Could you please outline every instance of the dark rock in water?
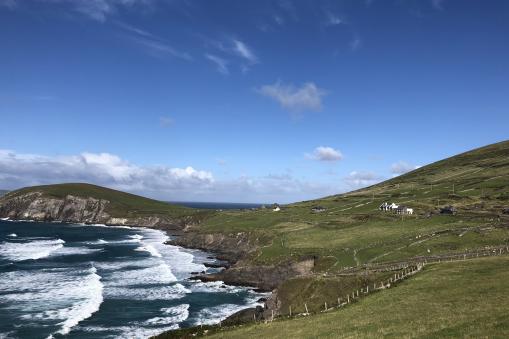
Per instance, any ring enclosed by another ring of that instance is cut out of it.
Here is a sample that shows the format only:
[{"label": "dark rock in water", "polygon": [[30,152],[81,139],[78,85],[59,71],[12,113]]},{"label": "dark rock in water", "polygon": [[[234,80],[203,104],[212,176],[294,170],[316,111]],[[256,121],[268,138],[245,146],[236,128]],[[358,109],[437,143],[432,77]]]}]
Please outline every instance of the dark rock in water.
[{"label": "dark rock in water", "polygon": [[192,276],[193,275],[201,274],[201,272],[198,272],[194,271],[196,272],[191,272]]},{"label": "dark rock in water", "polygon": [[256,301],[259,303],[268,301],[267,300],[267,298],[261,297],[263,298],[260,298]]},{"label": "dark rock in water", "polygon": [[204,263],[204,266],[210,268],[226,268],[230,266],[228,264],[224,262],[219,262],[221,263]]},{"label": "dark rock in water", "polygon": [[216,258],[212,256],[208,256],[205,258],[210,259],[216,259]]}]

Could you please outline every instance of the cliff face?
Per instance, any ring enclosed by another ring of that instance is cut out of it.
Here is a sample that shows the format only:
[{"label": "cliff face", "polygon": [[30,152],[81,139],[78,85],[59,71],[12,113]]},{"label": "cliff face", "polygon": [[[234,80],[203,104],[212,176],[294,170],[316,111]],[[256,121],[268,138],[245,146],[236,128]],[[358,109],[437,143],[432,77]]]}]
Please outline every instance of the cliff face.
[{"label": "cliff face", "polygon": [[314,266],[314,258],[310,257],[294,261],[280,263],[276,265],[254,265],[245,261],[249,255],[258,249],[258,245],[255,240],[251,240],[248,234],[242,232],[231,234],[221,234],[223,233],[209,234],[188,232],[170,241],[171,244],[177,245],[189,248],[195,248],[213,252],[219,254],[218,257],[230,261],[233,265],[219,273],[200,276],[200,279],[206,281],[215,281],[219,280],[229,284],[238,285],[255,286],[260,289],[270,291],[276,288],[287,279],[299,276],[304,276],[310,274]]},{"label": "cliff face", "polygon": [[107,211],[110,201],[103,199],[98,199],[90,197],[85,198],[71,195],[68,195],[63,198],[56,198],[45,196],[40,192],[31,192],[26,194],[11,196],[8,195],[0,198],[0,217],[4,218],[17,219],[40,221],[56,221],[76,223],[139,226],[180,229],[185,226],[187,220],[181,219],[175,219],[163,216],[133,217],[113,217]]}]

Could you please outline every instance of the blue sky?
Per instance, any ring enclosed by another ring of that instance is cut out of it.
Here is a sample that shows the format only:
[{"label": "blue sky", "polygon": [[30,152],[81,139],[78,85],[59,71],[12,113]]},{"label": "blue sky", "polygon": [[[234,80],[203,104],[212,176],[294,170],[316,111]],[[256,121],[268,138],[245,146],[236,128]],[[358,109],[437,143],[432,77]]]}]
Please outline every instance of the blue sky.
[{"label": "blue sky", "polygon": [[342,192],[374,183],[462,151],[507,139],[509,122],[509,3],[505,1],[458,0],[276,1],[50,0],[0,0],[0,188],[11,189],[26,185],[75,181],[86,181],[169,200],[261,202],[290,202]]}]

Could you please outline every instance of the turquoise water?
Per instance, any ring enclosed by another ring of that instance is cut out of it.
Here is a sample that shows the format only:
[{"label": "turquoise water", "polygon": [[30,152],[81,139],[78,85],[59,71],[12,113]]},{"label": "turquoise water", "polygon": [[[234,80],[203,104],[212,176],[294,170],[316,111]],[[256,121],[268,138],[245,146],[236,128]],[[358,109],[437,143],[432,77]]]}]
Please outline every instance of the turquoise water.
[{"label": "turquoise water", "polygon": [[227,286],[219,282],[205,283],[189,280],[193,273],[208,270],[202,263],[215,261],[206,253],[162,244],[168,239],[164,232],[149,229],[20,222],[0,221],[0,338],[145,338],[166,330],[202,324],[212,324],[243,308],[256,305],[262,295],[246,288]]}]

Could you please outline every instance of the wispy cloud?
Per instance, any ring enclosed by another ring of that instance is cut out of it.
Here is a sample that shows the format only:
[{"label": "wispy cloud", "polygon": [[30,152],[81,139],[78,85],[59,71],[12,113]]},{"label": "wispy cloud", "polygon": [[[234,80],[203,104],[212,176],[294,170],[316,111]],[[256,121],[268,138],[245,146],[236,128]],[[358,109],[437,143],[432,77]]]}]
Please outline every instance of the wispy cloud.
[{"label": "wispy cloud", "polygon": [[360,37],[356,34],[354,34],[354,36],[350,43],[350,47],[351,51],[355,52],[356,51],[362,46],[362,41]]},{"label": "wispy cloud", "polygon": [[206,58],[214,64],[215,64],[217,71],[221,73],[221,74],[228,75],[229,73],[228,65],[228,61],[225,59],[218,56],[206,53],[204,58]]},{"label": "wispy cloud", "polygon": [[160,126],[165,128],[168,127],[172,126],[174,124],[174,120],[170,117],[167,116],[163,116],[159,118],[159,122]]},{"label": "wispy cloud", "polygon": [[343,24],[345,24],[345,21],[337,15],[332,12],[328,11],[326,12],[326,16],[325,25],[328,26],[335,26]]},{"label": "wispy cloud", "polygon": [[412,165],[404,161],[399,161],[397,162],[392,164],[391,169],[393,176],[397,176],[411,171],[419,168],[422,166],[416,165]]},{"label": "wispy cloud", "polygon": [[234,45],[233,49],[236,54],[243,58],[251,64],[255,64],[258,63],[258,59],[256,55],[254,53],[243,41],[235,39],[233,39],[233,45]]},{"label": "wispy cloud", "polygon": [[297,113],[307,111],[320,111],[322,108],[322,98],[326,95],[326,91],[318,87],[312,82],[305,83],[300,87],[296,87],[292,84],[286,85],[279,81],[274,84],[261,86],[257,91],[261,94],[270,98],[276,101],[285,109],[289,110],[290,112]]},{"label": "wispy cloud", "polygon": [[153,5],[154,0],[38,0],[49,4],[64,3],[69,5],[73,10],[82,14],[94,20],[101,22],[105,22],[109,16],[115,14],[121,8],[135,8],[139,6],[149,7]]},{"label": "wispy cloud", "polygon": [[444,0],[431,0],[432,7],[437,10],[443,10],[443,6]]},{"label": "wispy cloud", "polygon": [[318,146],[320,147],[316,147],[312,154],[306,154],[306,158],[319,161],[325,161],[330,162],[342,160],[343,156],[342,153],[338,150],[331,147],[325,146]]},{"label": "wispy cloud", "polygon": [[159,58],[163,58],[168,56],[189,61],[193,59],[188,53],[177,50],[162,38],[143,29],[127,24],[123,22],[117,21],[116,25],[124,30],[127,34],[124,35],[126,39],[139,46],[148,54]]},{"label": "wispy cloud", "polygon": [[147,53],[153,56],[161,58],[164,57],[169,56],[189,61],[193,59],[189,54],[185,52],[181,52],[175,49],[167,43],[165,42],[152,39],[148,39],[143,37],[132,36],[128,38],[133,42],[144,48]]},{"label": "wispy cloud", "polygon": [[12,10],[18,6],[18,4],[17,0],[0,0],[0,7],[5,7]]}]

